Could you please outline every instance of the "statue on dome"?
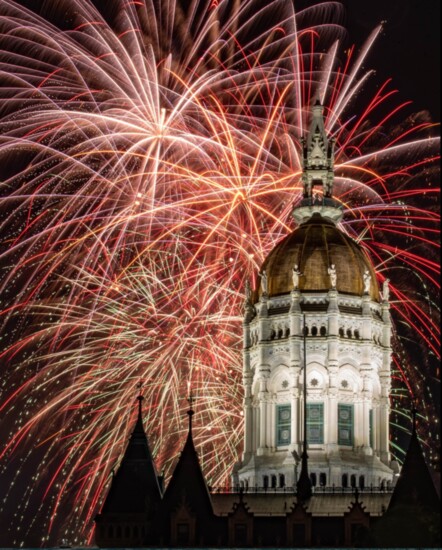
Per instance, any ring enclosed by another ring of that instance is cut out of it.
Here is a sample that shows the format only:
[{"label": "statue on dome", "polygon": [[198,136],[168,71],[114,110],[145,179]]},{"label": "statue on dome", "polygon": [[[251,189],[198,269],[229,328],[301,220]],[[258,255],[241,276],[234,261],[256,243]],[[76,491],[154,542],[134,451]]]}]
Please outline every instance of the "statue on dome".
[{"label": "statue on dome", "polygon": [[336,289],[337,279],[336,269],[334,264],[330,264],[332,265],[328,268],[328,272],[330,279],[331,287],[332,289]]},{"label": "statue on dome", "polygon": [[370,290],[371,278],[370,274],[368,270],[365,270],[363,276],[364,290],[364,294],[369,294]]},{"label": "statue on dome", "polygon": [[268,285],[267,274],[265,270],[263,270],[261,274],[261,284],[262,292],[265,294],[267,294],[268,290]]},{"label": "statue on dome", "polygon": [[390,279],[386,278],[383,283],[382,297],[385,302],[389,301],[389,293],[390,295],[389,286],[389,280]]},{"label": "statue on dome", "polygon": [[302,273],[303,272],[299,271],[298,264],[295,264],[292,270],[292,275],[293,285],[295,290],[298,290],[299,286],[299,281],[301,275],[302,277]]},{"label": "statue on dome", "polygon": [[246,280],[245,283],[245,298],[247,303],[249,303],[251,300],[251,294],[252,296],[251,288],[249,280]]}]

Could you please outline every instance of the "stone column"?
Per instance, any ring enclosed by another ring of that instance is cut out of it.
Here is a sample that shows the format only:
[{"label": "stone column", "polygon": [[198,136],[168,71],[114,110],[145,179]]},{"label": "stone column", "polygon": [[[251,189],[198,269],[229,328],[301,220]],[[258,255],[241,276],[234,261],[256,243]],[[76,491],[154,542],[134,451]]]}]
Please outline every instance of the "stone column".
[{"label": "stone column", "polygon": [[289,447],[289,454],[295,451],[299,454],[300,444],[300,405],[299,398],[300,394],[299,381],[301,366],[302,319],[302,311],[300,305],[302,297],[298,289],[291,292],[291,304],[289,312],[290,324],[290,363],[291,385],[291,443]]},{"label": "stone column", "polygon": [[380,374],[381,390],[381,394],[379,412],[379,442],[380,444],[379,449],[381,461],[388,465],[390,461],[389,440],[389,419],[390,409],[389,398],[391,383],[389,372],[381,371]]},{"label": "stone column", "polygon": [[339,322],[338,293],[334,288],[328,291],[328,297],[329,303],[327,311],[328,324],[327,343],[327,354],[326,365],[328,370],[329,378],[328,405],[328,417],[327,444],[326,449],[329,455],[338,454],[337,433],[337,425],[338,419],[337,415],[338,399],[338,372],[339,364],[338,360],[339,348]]},{"label": "stone column", "polygon": [[338,337],[339,333],[339,318],[338,297],[338,293],[335,289],[331,289],[328,293],[328,297],[329,303],[327,310],[328,326],[328,336],[332,337],[333,336]]},{"label": "stone column", "polygon": [[267,392],[266,413],[267,417],[266,434],[266,446],[269,451],[273,452],[275,447],[275,396]]},{"label": "stone column", "polygon": [[327,452],[330,456],[333,455],[338,454],[337,433],[338,417],[337,413],[338,401],[338,391],[337,387],[333,386],[329,388],[328,397],[328,423],[327,444],[326,448]]},{"label": "stone column", "polygon": [[244,379],[244,389],[245,393],[244,402],[244,447],[243,460],[247,460],[253,451],[253,410],[252,406],[251,383],[251,377],[245,376]]},{"label": "stone column", "polygon": [[366,294],[362,296],[362,319],[361,336],[362,340],[368,341],[372,342],[372,324],[371,319],[370,300],[370,296]]},{"label": "stone column", "polygon": [[299,377],[299,372],[295,384],[291,390],[291,443],[289,447],[289,453],[291,454],[294,450],[299,451],[299,391],[298,383]]},{"label": "stone column", "polygon": [[389,447],[389,427],[390,405],[389,399],[391,388],[391,323],[389,311],[389,304],[386,302],[382,302],[382,316],[384,323],[382,335],[383,352],[382,355],[382,366],[379,372],[381,391],[377,428],[379,432],[379,457],[385,464],[389,465],[391,458]]},{"label": "stone column", "polygon": [[353,425],[354,429],[354,436],[353,447],[359,447],[362,445],[363,437],[363,429],[362,420],[363,416],[362,411],[362,402],[361,393],[358,391],[354,399],[354,421]]},{"label": "stone column", "polygon": [[259,445],[257,451],[257,455],[261,456],[262,455],[267,454],[267,406],[268,396],[267,385],[267,381],[265,377],[261,377],[259,381],[260,387],[258,395],[259,405],[259,415],[260,419],[259,422],[260,426],[259,433]]},{"label": "stone column", "polygon": [[370,446],[369,427],[369,412],[371,407],[373,386],[372,383],[371,375],[368,371],[363,374],[362,408],[362,414],[363,436],[362,441],[363,449],[363,453],[367,455],[372,455],[373,452]]},{"label": "stone column", "polygon": [[372,421],[373,439],[373,451],[376,456],[379,456],[380,441],[379,440],[379,428],[378,430],[379,422],[379,411],[378,404],[373,403],[373,411],[372,415],[373,423]]}]

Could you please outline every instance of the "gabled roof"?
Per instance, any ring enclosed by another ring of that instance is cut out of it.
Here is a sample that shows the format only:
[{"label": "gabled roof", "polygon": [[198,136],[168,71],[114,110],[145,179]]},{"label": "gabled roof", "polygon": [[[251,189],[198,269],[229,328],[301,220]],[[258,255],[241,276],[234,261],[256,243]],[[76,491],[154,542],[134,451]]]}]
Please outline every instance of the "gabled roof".
[{"label": "gabled roof", "polygon": [[185,444],[164,495],[163,504],[170,511],[176,508],[184,499],[192,511],[200,516],[213,515],[213,509],[211,499],[200,465],[197,453],[194,446],[192,435],[192,422],[193,410],[189,410],[187,414],[189,415],[189,429],[187,438]]},{"label": "gabled roof", "polygon": [[117,513],[149,513],[156,508],[161,499],[161,493],[156,468],[149,447],[142,421],[141,402],[143,398],[139,396],[138,417],[120,466],[114,477],[102,510],[102,514]]}]

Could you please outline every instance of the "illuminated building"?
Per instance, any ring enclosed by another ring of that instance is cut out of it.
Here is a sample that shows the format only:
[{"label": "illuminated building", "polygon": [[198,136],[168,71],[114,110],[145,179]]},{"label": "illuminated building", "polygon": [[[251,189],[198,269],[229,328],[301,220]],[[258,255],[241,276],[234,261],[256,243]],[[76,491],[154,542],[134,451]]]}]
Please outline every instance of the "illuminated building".
[{"label": "illuminated building", "polygon": [[[397,524],[406,532],[400,518],[415,518],[419,541],[430,547],[438,536],[422,526],[436,524],[439,499],[424,460],[414,427],[403,475],[392,492],[398,467],[389,460],[390,329],[388,280],[381,295],[371,262],[358,244],[337,229],[342,212],[333,198],[333,143],[325,137],[321,105],[315,105],[309,135],[303,143],[304,167],[304,198],[293,214],[300,226],[275,247],[262,265],[259,288],[246,293],[244,328],[244,449],[242,459],[233,469],[231,489],[210,492],[204,479],[192,438],[192,411],[190,407],[188,437],[166,490],[155,469],[142,423],[141,409],[124,457],[96,522],[96,544],[101,547],[157,546],[162,547],[190,546],[211,547],[273,546],[290,547],[315,546],[353,547],[358,544],[383,545],[385,533]],[[319,199],[313,195],[317,185],[323,188]],[[397,547],[407,542],[396,533]],[[425,517],[420,516],[421,505],[425,506]]]},{"label": "illuminated building", "polygon": [[[245,438],[242,462],[235,469],[234,482],[243,487],[275,487],[294,486],[302,450],[303,434],[303,396],[304,362],[307,369],[307,436],[310,474],[314,486],[379,486],[393,482],[389,448],[389,407],[391,347],[390,340],[391,328],[388,297],[388,281],[381,297],[371,262],[359,245],[337,228],[342,215],[341,208],[333,199],[333,142],[326,137],[321,105],[313,106],[313,116],[308,137],[303,143],[303,167],[304,199],[292,213],[299,226],[273,249],[262,266],[259,289],[247,296],[244,321],[244,426]],[[321,194],[314,198],[316,186],[321,187]]]}]

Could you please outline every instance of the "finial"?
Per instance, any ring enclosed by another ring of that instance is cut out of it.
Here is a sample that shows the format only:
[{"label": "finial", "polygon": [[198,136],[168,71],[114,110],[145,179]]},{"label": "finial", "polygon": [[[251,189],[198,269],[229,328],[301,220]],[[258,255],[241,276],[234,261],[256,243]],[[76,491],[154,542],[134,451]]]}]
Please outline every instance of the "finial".
[{"label": "finial", "polygon": [[411,413],[412,415],[412,432],[415,433],[416,431],[416,426],[417,410],[416,406],[414,401],[413,400],[413,405]]},{"label": "finial", "polygon": [[189,410],[192,410],[192,405],[194,401],[194,398],[191,392],[190,392],[187,398],[187,400],[189,404]]},{"label": "finial", "polygon": [[[187,399],[187,400],[189,404],[189,408],[187,412],[189,419],[189,434],[192,430],[192,417],[194,414],[192,407],[194,400],[194,398],[189,388],[189,393]],[[190,383],[188,385],[190,388]]]},{"label": "finial", "polygon": [[139,391],[139,393],[137,397],[138,403],[138,412],[140,419],[142,415],[142,402],[144,399],[144,398],[141,392],[141,389],[143,385],[141,378],[139,382],[138,381],[137,387]]}]

